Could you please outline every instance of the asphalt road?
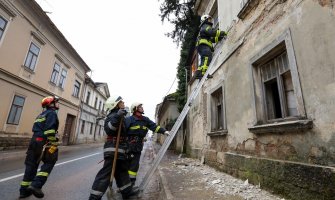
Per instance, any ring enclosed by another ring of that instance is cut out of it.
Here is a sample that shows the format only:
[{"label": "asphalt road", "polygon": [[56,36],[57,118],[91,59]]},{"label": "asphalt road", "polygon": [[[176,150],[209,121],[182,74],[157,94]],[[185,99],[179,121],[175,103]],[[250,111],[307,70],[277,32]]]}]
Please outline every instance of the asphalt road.
[{"label": "asphalt road", "polygon": [[[43,188],[45,195],[44,199],[52,200],[67,199],[75,200],[84,199],[88,199],[91,186],[98,170],[102,167],[102,163],[98,164],[98,162],[102,160],[102,147],[92,147],[94,148],[82,149],[76,149],[62,153],[60,153],[59,158],[53,170],[49,176],[47,181]],[[13,200],[18,198],[19,194],[19,186],[23,176],[24,170],[24,158],[17,158],[19,159],[1,160],[0,173],[0,192],[1,196],[0,199],[5,200]],[[37,198],[33,197],[25,198],[28,200]]]},{"label": "asphalt road", "polygon": [[[51,200],[81,200],[88,199],[89,193],[96,174],[103,164],[103,162],[99,163],[103,158],[102,149],[102,144],[90,147],[80,148],[80,146],[76,147],[71,147],[65,151],[60,150],[59,158],[53,170],[49,176],[47,181],[43,188],[45,195],[44,199]],[[22,181],[24,170],[24,153],[14,158],[0,160],[0,200],[13,200],[18,199],[20,183]],[[148,186],[141,199],[158,199],[160,190],[159,177],[155,176]],[[153,154],[151,146],[146,145],[143,152],[142,151],[141,165],[138,179],[140,180],[147,169],[153,158]],[[33,195],[26,200],[36,199]],[[103,200],[107,200],[106,195],[104,195]]]}]

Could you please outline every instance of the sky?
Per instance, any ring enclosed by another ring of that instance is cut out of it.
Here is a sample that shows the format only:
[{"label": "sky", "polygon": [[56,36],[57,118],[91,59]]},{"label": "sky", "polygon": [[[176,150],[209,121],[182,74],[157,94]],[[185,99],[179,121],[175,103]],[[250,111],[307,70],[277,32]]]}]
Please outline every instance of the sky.
[{"label": "sky", "polygon": [[157,104],[161,103],[164,97],[168,94],[176,91],[178,81],[176,78],[177,68],[180,56],[180,48],[169,38],[164,34],[172,30],[172,25],[167,22],[162,23],[159,14],[159,6],[162,1],[154,0],[97,0],[93,1],[89,0],[36,0],[48,15],[49,17],[69,42],[76,50],[92,71],[88,75],[96,82],[107,82],[111,96],[122,96],[126,105],[130,107],[132,103],[137,102],[143,103],[145,115],[154,121],[155,108]]}]

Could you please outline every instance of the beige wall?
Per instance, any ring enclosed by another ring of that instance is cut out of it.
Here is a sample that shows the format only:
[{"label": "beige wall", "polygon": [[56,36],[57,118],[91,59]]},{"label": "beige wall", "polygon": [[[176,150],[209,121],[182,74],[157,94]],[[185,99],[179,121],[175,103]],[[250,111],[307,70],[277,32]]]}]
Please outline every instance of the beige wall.
[{"label": "beige wall", "polygon": [[[265,157],[298,161],[328,165],[335,163],[334,151],[335,139],[334,133],[335,105],[333,100],[335,95],[334,75],[335,57],[331,55],[335,48],[334,38],[335,32],[335,11],[330,4],[324,4],[317,1],[306,1],[289,0],[279,4],[275,4],[271,1],[260,1],[259,5],[249,13],[245,19],[237,21],[229,33],[228,39],[224,44],[220,44],[218,53],[222,52],[218,60],[214,62],[214,79],[207,80],[201,93],[190,110],[189,121],[190,138],[189,145],[195,149],[204,146],[217,151],[233,151]],[[292,42],[292,54],[296,63],[298,77],[297,84],[301,87],[302,103],[307,120],[311,120],[313,124],[313,129],[303,129],[299,131],[287,131],[283,134],[274,133],[258,134],[249,131],[249,127],[254,127],[257,121],[254,105],[255,95],[253,91],[253,78],[251,72],[252,59],[281,38],[287,32],[291,33],[288,37]],[[227,136],[213,137],[206,136],[210,131],[208,120],[209,113],[207,98],[212,88],[224,83],[224,96],[227,127]],[[225,12],[219,9],[219,15],[225,16]],[[231,54],[231,58],[226,56]]]},{"label": "beige wall", "polygon": [[[21,135],[25,133],[31,134],[31,129],[35,118],[42,110],[40,104],[42,97],[49,95],[56,95],[61,97],[59,115],[60,124],[59,129],[60,136],[64,131],[66,118],[68,114],[76,117],[71,128],[70,142],[74,142],[75,136],[76,124],[78,119],[79,107],[81,94],[84,86],[84,79],[86,72],[90,70],[86,64],[64,37],[40,8],[34,1],[14,1],[10,3],[6,2],[1,2],[0,9],[0,15],[8,21],[5,31],[0,42],[0,95],[2,98],[0,110],[0,129],[4,135],[11,134],[16,134]],[[15,94],[26,97],[19,125],[7,125],[8,114]],[[33,71],[23,67],[29,48],[31,42],[40,47],[37,63]],[[59,62],[61,67],[56,84],[50,82],[55,61]],[[67,73],[64,88],[59,87],[58,85],[62,69],[66,69]],[[73,97],[74,84],[76,80],[81,83],[81,87],[79,97]]]}]

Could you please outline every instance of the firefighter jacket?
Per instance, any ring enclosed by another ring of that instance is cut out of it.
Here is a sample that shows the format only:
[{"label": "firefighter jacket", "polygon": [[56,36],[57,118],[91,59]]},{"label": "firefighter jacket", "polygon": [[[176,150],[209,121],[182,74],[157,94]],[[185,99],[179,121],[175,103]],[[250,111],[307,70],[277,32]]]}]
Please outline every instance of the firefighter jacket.
[{"label": "firefighter jacket", "polygon": [[125,123],[125,124],[127,131],[129,146],[129,151],[132,152],[141,152],[143,148],[143,140],[149,130],[153,131],[155,133],[159,133],[163,134],[167,130],[157,125],[147,117],[145,116],[138,117],[138,116],[133,115],[131,116],[126,118]]},{"label": "firefighter jacket", "polygon": [[58,130],[59,122],[57,114],[55,110],[51,108],[48,108],[36,117],[32,130],[34,132],[34,136],[43,138],[45,142],[47,141],[53,145],[58,145],[58,139],[56,136]]},{"label": "firefighter jacket", "polygon": [[[121,115],[120,117],[117,113],[119,109],[117,108],[110,111],[105,120],[104,127],[104,129],[107,135],[107,141],[105,142],[104,149],[104,158],[114,156],[117,139],[117,137],[121,120]],[[121,126],[120,139],[118,149],[118,159],[122,160],[126,159],[126,154],[128,150],[128,146],[125,128],[123,122]]]},{"label": "firefighter jacket", "polygon": [[214,51],[213,44],[214,43],[216,43],[222,39],[227,35],[227,33],[218,29],[216,29],[212,28],[212,23],[205,23],[201,25],[198,37],[196,46],[198,46],[202,44],[206,45],[210,47],[212,51]]}]

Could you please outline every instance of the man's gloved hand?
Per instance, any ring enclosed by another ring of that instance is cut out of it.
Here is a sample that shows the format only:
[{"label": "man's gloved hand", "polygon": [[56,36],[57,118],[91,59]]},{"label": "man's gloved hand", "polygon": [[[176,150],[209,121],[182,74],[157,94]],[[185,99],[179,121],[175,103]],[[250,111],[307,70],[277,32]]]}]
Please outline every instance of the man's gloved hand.
[{"label": "man's gloved hand", "polygon": [[165,131],[164,134],[164,135],[169,136],[170,135],[169,131]]},{"label": "man's gloved hand", "polygon": [[225,39],[227,36],[227,32],[223,31],[220,32],[219,40]]},{"label": "man's gloved hand", "polygon": [[124,109],[119,109],[117,113],[120,117],[121,115],[121,117],[126,115],[127,113],[128,112]]}]

